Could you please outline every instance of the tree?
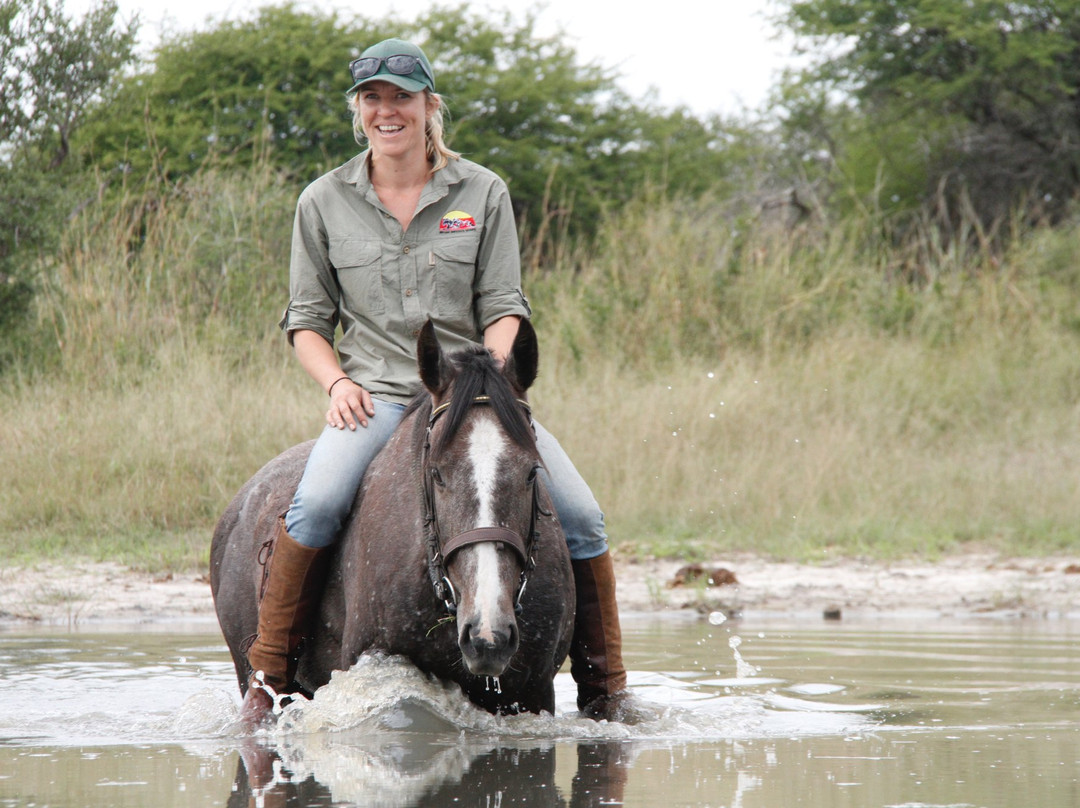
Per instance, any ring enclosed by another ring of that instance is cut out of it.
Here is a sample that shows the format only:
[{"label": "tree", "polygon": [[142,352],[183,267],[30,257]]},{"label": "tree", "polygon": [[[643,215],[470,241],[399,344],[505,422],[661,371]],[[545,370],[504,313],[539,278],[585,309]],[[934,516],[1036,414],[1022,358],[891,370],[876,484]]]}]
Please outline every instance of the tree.
[{"label": "tree", "polygon": [[103,0],[78,21],[63,14],[61,0],[0,0],[0,340],[8,350],[22,330],[33,295],[32,261],[54,246],[70,203],[71,173],[69,163],[71,141],[93,106],[106,102],[115,76],[132,61],[137,21],[119,22],[116,0]]},{"label": "tree", "polygon": [[574,211],[573,225],[586,230],[604,204],[615,203],[649,179],[659,183],[674,177],[693,191],[720,180],[724,170],[717,128],[692,119],[687,113],[645,110],[631,102],[617,87],[614,75],[596,65],[581,64],[562,36],[538,37],[532,13],[519,23],[509,13],[496,18],[481,16],[465,7],[432,9],[410,24],[392,18],[343,20],[333,13],[300,11],[290,4],[260,9],[250,20],[228,22],[162,43],[148,69],[126,80],[121,92],[105,109],[100,123],[84,130],[79,146],[98,166],[125,166],[139,174],[156,169],[171,180],[196,170],[208,161],[250,160],[256,152],[305,181],[357,153],[343,91],[349,87],[346,65],[367,45],[393,35],[417,41],[433,59],[438,91],[446,98],[450,114],[447,130],[449,146],[500,173],[509,182],[518,213],[536,225],[554,209]]},{"label": "tree", "polygon": [[786,24],[821,57],[799,77],[803,81],[818,82],[847,94],[857,106],[868,136],[888,132],[893,135],[877,166],[862,169],[876,170],[892,160],[899,167],[923,171],[920,202],[927,203],[943,189],[950,198],[966,192],[985,221],[992,221],[1027,199],[1040,200],[1039,212],[1059,216],[1080,188],[1080,7],[1076,3],[1043,0],[1021,3],[996,0],[794,0],[787,11]]},{"label": "tree", "polygon": [[135,18],[124,25],[117,20],[117,0],[103,0],[78,21],[65,16],[60,0],[0,0],[0,142],[9,150],[33,150],[39,154],[49,169],[57,168],[68,158],[72,135],[83,121],[89,106],[104,99],[116,75],[132,61],[137,24]]},{"label": "tree", "polygon": [[554,208],[573,214],[573,222],[593,222],[604,206],[623,202],[647,182],[697,194],[722,182],[726,170],[719,120],[706,125],[683,110],[650,109],[633,102],[618,88],[614,73],[595,64],[582,64],[559,32],[544,38],[535,33],[535,15],[529,12],[519,26],[508,13],[500,20],[481,20],[461,9],[432,11],[417,22],[416,33],[435,56],[441,91],[449,98],[453,116],[451,146],[501,174],[508,181],[519,212],[530,216],[534,224]]},{"label": "tree", "polygon": [[125,80],[116,98],[105,106],[108,115],[84,131],[79,146],[98,166],[121,166],[141,177],[153,169],[172,179],[195,171],[210,159],[226,163],[267,151],[278,166],[311,177],[355,149],[343,92],[348,86],[347,63],[357,55],[357,44],[384,34],[364,21],[350,30],[335,14],[307,13],[288,5],[260,8],[252,19],[222,22],[210,30],[191,32],[160,43],[148,68]]}]

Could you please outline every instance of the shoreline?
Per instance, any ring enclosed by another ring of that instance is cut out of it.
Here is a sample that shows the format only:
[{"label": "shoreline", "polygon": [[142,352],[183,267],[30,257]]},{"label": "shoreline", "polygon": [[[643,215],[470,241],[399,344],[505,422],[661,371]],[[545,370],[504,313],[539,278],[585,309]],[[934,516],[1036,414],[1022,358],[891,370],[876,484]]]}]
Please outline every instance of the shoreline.
[{"label": "shoreline", "polygon": [[[968,554],[935,561],[870,562],[848,559],[812,564],[769,561],[750,555],[729,556],[700,565],[722,585],[709,585],[705,579],[674,585],[683,563],[669,560],[625,561],[615,558],[620,611],[628,618],[674,614],[750,619],[783,617],[806,621],[917,618],[1080,619],[1080,560],[1071,557],[1007,558],[989,554]],[[85,629],[106,624],[163,628],[188,621],[217,626],[208,577],[195,573],[150,574],[131,570],[113,562],[0,567],[0,631],[39,627]]]}]

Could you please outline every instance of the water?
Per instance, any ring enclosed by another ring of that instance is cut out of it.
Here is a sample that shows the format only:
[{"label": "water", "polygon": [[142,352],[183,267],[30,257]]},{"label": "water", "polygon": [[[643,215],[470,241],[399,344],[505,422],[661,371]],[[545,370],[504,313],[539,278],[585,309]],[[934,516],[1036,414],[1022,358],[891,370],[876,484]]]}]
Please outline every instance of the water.
[{"label": "water", "polygon": [[240,697],[225,646],[211,623],[167,628],[0,633],[0,808],[40,806],[419,806],[608,805],[719,808],[766,806],[1026,806],[1074,808],[1080,801],[1080,624],[1070,621],[790,622],[710,620],[668,615],[624,618],[624,641],[633,689],[656,717],[637,726],[599,724],[575,716],[573,684],[565,674],[557,679],[557,716],[497,718],[473,709],[452,689],[432,682],[399,660],[372,658],[336,678],[313,702],[287,707],[276,729],[245,739],[232,727]]}]

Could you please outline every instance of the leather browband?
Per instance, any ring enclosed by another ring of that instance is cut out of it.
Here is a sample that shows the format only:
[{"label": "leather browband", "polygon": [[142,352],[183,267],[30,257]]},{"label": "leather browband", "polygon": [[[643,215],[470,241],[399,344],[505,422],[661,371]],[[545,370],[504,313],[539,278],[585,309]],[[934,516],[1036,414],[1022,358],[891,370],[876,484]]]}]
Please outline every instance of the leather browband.
[{"label": "leather browband", "polygon": [[444,542],[442,549],[443,558],[448,562],[453,553],[466,546],[484,542],[500,542],[509,546],[517,553],[523,565],[527,560],[526,549],[522,538],[516,533],[506,528],[498,527],[479,527],[459,534]]}]

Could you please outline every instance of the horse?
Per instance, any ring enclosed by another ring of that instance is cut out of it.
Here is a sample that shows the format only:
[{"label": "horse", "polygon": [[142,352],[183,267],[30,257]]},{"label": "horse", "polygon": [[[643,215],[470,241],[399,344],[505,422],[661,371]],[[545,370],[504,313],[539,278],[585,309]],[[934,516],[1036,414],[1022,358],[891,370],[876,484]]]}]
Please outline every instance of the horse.
[{"label": "horse", "polygon": [[[306,636],[295,679],[300,692],[309,695],[328,682],[333,670],[347,670],[366,652],[405,656],[419,669],[442,680],[457,683],[469,701],[495,714],[555,712],[554,679],[569,651],[575,606],[573,576],[564,536],[543,480],[526,392],[537,376],[538,352],[535,331],[525,319],[503,368],[499,370],[490,352],[480,347],[445,354],[430,320],[422,328],[417,341],[417,360],[422,389],[407,408],[399,427],[368,468],[332,557],[312,637]],[[232,657],[242,695],[252,675],[244,652],[257,628],[259,583],[278,520],[290,504],[314,440],[290,448],[266,464],[240,490],[222,514],[212,537],[210,578],[216,613]]]}]

